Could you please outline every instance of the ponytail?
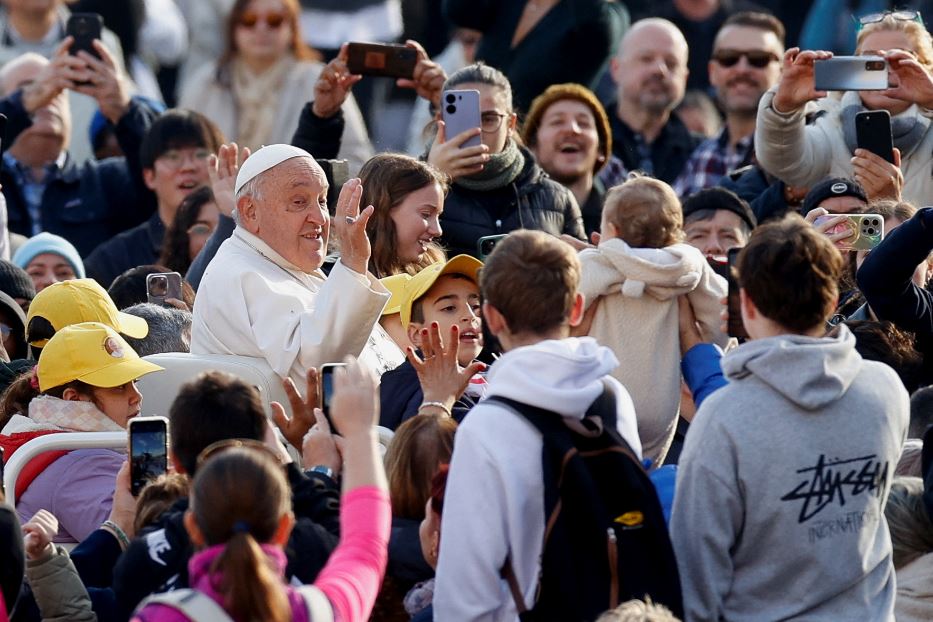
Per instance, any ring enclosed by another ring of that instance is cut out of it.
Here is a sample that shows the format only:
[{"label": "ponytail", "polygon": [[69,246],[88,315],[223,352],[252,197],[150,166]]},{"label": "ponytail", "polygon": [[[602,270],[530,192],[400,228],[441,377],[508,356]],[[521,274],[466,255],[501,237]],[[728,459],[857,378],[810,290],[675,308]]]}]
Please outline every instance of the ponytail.
[{"label": "ponytail", "polygon": [[37,383],[33,382],[35,367],[18,376],[6,389],[0,397],[0,429],[5,425],[14,414],[27,414],[29,402],[40,394]]},{"label": "ponytail", "polygon": [[218,572],[222,582],[219,591],[223,596],[224,608],[235,620],[260,620],[274,622],[288,622],[292,619],[291,608],[281,581],[272,565],[252,535],[247,531],[236,531],[228,541],[223,552],[213,563],[212,573]]}]

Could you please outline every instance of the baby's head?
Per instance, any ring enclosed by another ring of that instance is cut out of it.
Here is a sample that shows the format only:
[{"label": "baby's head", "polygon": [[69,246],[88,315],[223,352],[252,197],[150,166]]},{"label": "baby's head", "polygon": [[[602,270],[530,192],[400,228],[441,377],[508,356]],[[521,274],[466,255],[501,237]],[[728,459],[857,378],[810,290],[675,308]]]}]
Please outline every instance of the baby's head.
[{"label": "baby's head", "polygon": [[683,241],[683,219],[680,201],[671,187],[666,182],[632,173],[624,183],[611,189],[606,196],[602,215],[601,232],[602,239],[620,238],[632,247],[643,248],[662,248]]}]

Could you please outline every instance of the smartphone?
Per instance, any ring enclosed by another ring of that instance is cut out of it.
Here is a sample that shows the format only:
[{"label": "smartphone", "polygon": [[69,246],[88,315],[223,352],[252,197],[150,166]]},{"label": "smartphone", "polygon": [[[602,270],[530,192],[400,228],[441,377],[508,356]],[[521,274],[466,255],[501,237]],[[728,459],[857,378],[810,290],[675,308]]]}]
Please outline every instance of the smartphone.
[{"label": "smartphone", "polygon": [[168,420],[164,417],[135,417],[129,420],[130,464],[131,490],[133,496],[137,496],[144,486],[150,481],[167,472],[168,462],[167,454],[168,448]]},{"label": "smartphone", "polygon": [[483,261],[491,254],[498,242],[507,237],[507,234],[499,234],[497,235],[493,235],[480,237],[477,242],[477,248],[478,258]]},{"label": "smartphone", "polygon": [[[446,127],[446,135],[447,141],[469,129],[481,127],[481,119],[480,96],[478,90],[449,90],[442,93],[442,118]],[[462,144],[461,148],[481,145],[481,135],[476,135]]]},{"label": "smartphone", "polygon": [[4,448],[0,445],[0,497],[5,501],[6,493],[4,480],[5,470],[5,452]]},{"label": "smartphone", "polygon": [[856,135],[858,148],[867,150],[879,156],[893,164],[894,160],[893,149],[894,149],[890,115],[889,111],[881,109],[882,110],[864,111],[856,113],[855,118]]},{"label": "smartphone", "polygon": [[178,300],[182,300],[182,278],[179,272],[169,272],[167,273],[154,273],[147,275],[146,281],[148,302],[162,306],[172,306],[166,303],[166,299],[171,298]]},{"label": "smartphone", "polygon": [[736,266],[737,257],[742,248],[732,248],[727,253],[727,259],[728,269],[727,273],[728,293],[727,301],[728,321],[727,332],[729,336],[737,339],[741,342],[747,340],[749,336],[744,325],[742,317]]},{"label": "smartphone", "polygon": [[348,53],[347,69],[353,74],[399,78],[412,79],[417,61],[417,50],[403,45],[350,42],[347,47]]},{"label": "smartphone", "polygon": [[814,61],[814,84],[817,91],[849,91],[884,90],[889,88],[887,63],[883,57],[877,56],[836,56],[829,59]]},{"label": "smartphone", "polygon": [[322,365],[320,372],[320,384],[321,406],[322,411],[330,426],[333,433],[339,434],[330,415],[330,411],[334,390],[334,373],[336,369],[345,367],[345,363],[331,363]]},{"label": "smartphone", "polygon": [[[850,236],[835,243],[838,248],[843,251],[872,250],[880,244],[884,237],[884,220],[879,214],[846,214],[846,220],[826,231],[827,235],[849,231]],[[838,214],[829,214],[815,218],[814,226],[821,224],[840,215]]]},{"label": "smartphone", "polygon": [[84,51],[99,59],[101,57],[93,45],[93,41],[102,39],[103,19],[101,15],[96,13],[72,13],[67,21],[66,30],[66,35],[75,38],[70,48],[69,53],[76,56],[80,51]]}]

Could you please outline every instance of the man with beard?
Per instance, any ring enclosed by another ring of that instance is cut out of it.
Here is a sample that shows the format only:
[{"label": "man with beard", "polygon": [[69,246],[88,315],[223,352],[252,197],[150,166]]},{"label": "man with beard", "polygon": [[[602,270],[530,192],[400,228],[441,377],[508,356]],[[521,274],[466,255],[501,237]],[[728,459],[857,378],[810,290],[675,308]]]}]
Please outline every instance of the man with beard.
[{"label": "man with beard", "polygon": [[599,230],[606,187],[596,175],[605,167],[611,156],[612,139],[608,116],[598,99],[591,91],[580,85],[569,83],[552,85],[533,101],[522,128],[522,138],[543,170],[554,179],[571,190],[580,206],[587,236]]},{"label": "man with beard", "polygon": [[716,90],[718,102],[726,117],[725,125],[718,135],[703,142],[692,154],[683,172],[673,185],[679,196],[685,197],[699,190],[715,185],[730,171],[750,163],[754,157],[753,141],[759,100],[764,93],[779,80],[784,47],[784,27],[778,19],[768,13],[742,12],[732,16],[726,21],[716,37],[709,67],[710,82]]},{"label": "man with beard", "polygon": [[684,37],[674,24],[666,20],[655,18],[648,18],[635,23],[622,39],[618,55],[611,62],[611,75],[617,86],[617,100],[611,122],[614,154],[620,159],[625,170],[620,172],[613,169],[613,178],[624,177],[625,172],[638,170],[671,184],[680,173],[699,141],[672,112],[683,98],[688,74],[687,66],[688,48]]}]

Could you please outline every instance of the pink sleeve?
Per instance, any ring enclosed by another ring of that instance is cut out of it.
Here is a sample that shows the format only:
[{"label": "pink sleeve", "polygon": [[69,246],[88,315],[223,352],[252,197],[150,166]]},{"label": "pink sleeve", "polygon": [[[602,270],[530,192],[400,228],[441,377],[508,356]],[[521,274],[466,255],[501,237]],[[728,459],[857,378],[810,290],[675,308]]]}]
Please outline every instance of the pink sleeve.
[{"label": "pink sleeve", "polygon": [[391,509],[388,493],[374,486],[356,487],[341,499],[341,537],[340,542],[314,584],[325,593],[333,606],[336,620],[343,622],[355,622],[368,620],[379,591],[387,561],[387,549],[391,526]]}]

